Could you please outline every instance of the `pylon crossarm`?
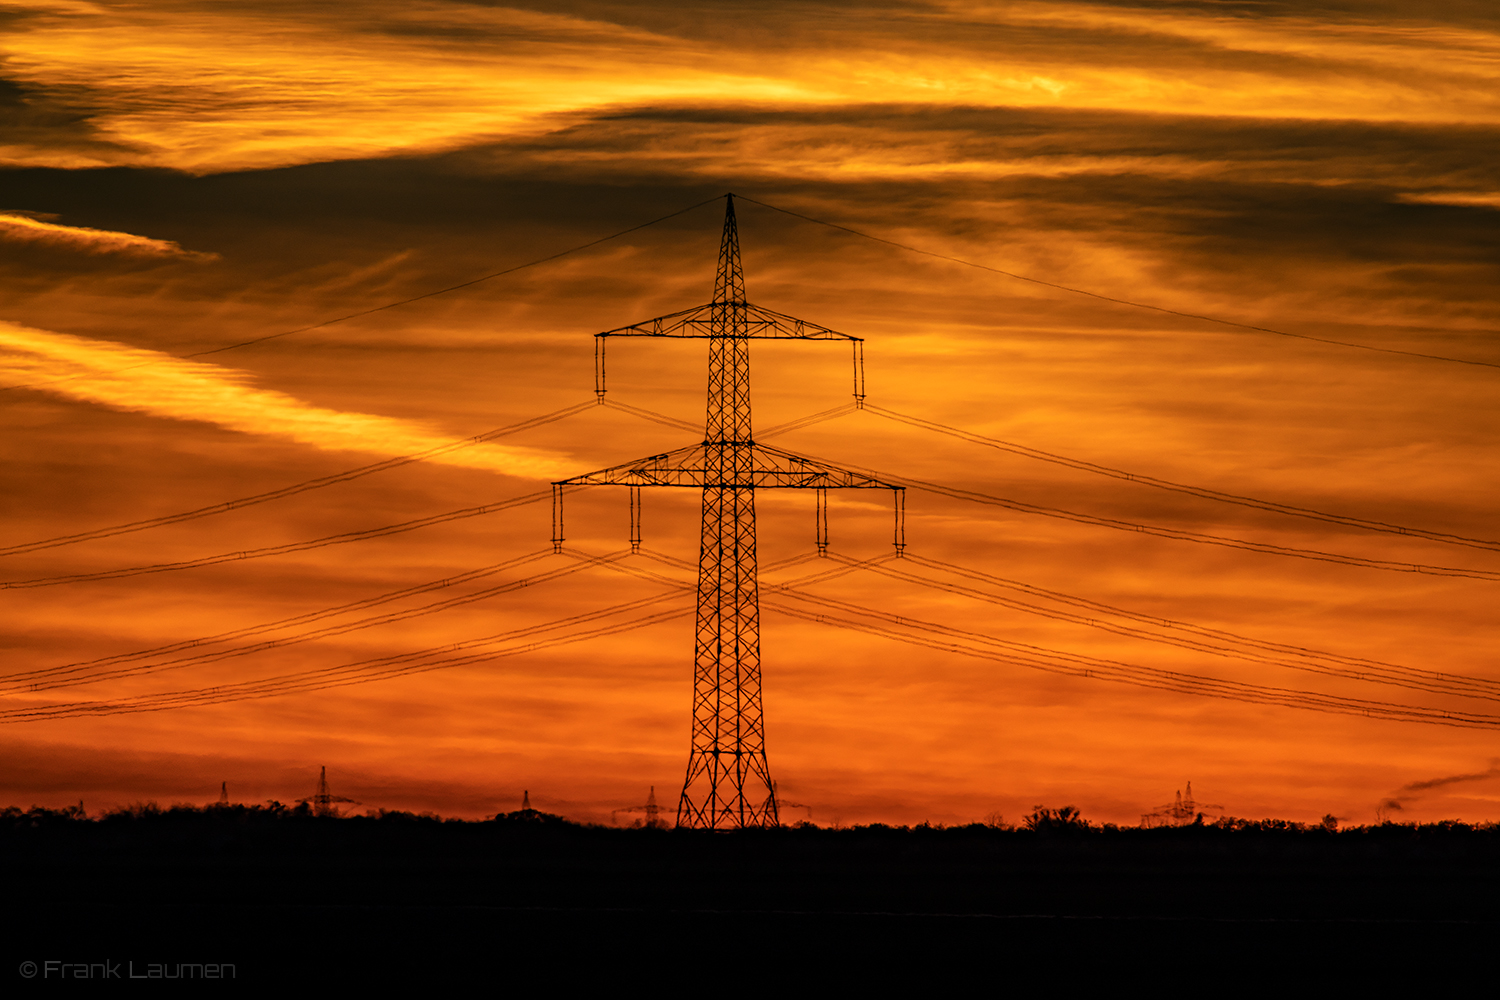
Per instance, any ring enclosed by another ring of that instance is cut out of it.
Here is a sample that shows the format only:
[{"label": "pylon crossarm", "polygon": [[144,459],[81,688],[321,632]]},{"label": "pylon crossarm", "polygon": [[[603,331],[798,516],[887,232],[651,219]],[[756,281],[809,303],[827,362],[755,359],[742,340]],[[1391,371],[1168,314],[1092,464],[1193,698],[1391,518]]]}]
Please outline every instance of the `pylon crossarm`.
[{"label": "pylon crossarm", "polygon": [[822,326],[759,306],[747,305],[747,311],[754,320],[765,324],[775,329],[777,333],[765,336],[784,338],[826,340],[843,340],[863,343],[864,338],[839,332]]},{"label": "pylon crossarm", "polygon": [[831,488],[904,489],[896,484],[885,482],[864,473],[839,467],[822,461],[806,458],[768,445],[756,444],[753,448],[753,460],[755,473],[774,480],[764,484],[771,487],[827,489]]},{"label": "pylon crossarm", "polygon": [[[554,486],[610,485],[643,486],[702,486],[704,445],[696,444],[665,453],[649,456],[556,482]],[[683,476],[699,476],[696,481],[686,481]]]},{"label": "pylon crossarm", "polygon": [[[754,305],[746,304],[742,312],[743,332],[737,331],[732,335],[737,339],[787,339],[859,341],[863,339]],[[715,304],[711,303],[596,334],[596,338],[619,336],[668,337],[695,339],[705,339],[724,335],[723,331],[713,332]]]},{"label": "pylon crossarm", "polygon": [[625,463],[558,482],[554,486],[613,485],[632,486],[710,487],[751,486],[757,488],[829,489],[850,488],[901,490],[900,486],[884,482],[866,474],[844,469],[764,445],[751,445],[751,465],[747,481],[742,481],[745,474],[725,469],[722,462],[712,461],[705,445],[699,444]]},{"label": "pylon crossarm", "polygon": [[[595,392],[601,403],[607,392],[605,363],[607,338],[619,336],[743,341],[753,339],[839,340],[851,343],[854,349],[854,393],[856,404],[862,406],[865,396],[862,344],[864,339],[760,307],[747,304],[730,306],[718,301],[627,326],[595,334]],[[725,309],[733,313],[733,321],[726,330]]]}]

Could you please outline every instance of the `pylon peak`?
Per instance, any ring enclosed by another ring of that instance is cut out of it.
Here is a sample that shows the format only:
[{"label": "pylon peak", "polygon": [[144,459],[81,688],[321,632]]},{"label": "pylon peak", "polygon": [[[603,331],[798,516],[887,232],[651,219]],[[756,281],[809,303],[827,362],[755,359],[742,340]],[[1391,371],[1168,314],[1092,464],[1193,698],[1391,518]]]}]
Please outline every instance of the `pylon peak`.
[{"label": "pylon peak", "polygon": [[741,309],[747,303],[733,195],[726,195],[726,208],[713,301],[715,307],[726,307],[730,309]]}]

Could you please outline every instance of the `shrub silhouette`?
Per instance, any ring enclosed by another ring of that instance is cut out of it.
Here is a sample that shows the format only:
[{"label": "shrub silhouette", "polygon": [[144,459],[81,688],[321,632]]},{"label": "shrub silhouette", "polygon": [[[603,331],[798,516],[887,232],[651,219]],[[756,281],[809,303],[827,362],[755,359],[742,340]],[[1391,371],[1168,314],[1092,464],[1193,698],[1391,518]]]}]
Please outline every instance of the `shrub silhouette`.
[{"label": "shrub silhouette", "polygon": [[1032,813],[1023,820],[1024,829],[1039,833],[1073,832],[1091,829],[1092,825],[1081,817],[1077,808],[1069,805],[1054,810],[1038,805],[1033,807]]}]

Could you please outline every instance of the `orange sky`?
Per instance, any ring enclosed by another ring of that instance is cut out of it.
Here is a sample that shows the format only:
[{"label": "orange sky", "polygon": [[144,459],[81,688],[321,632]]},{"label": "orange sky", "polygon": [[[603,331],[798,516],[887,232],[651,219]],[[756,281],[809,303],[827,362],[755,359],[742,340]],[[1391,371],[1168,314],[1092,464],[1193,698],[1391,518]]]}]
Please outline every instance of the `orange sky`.
[{"label": "orange sky", "polygon": [[[741,201],[740,223],[750,301],[864,338],[872,404],[1144,476],[1466,538],[1499,539],[1497,232],[1500,18],[1483,5],[1212,3],[755,3],[459,3],[81,2],[9,4],[0,85],[0,383],[6,467],[2,548],[206,507],[420,451],[592,399],[592,334],[709,300],[722,206],[711,204],[565,258],[407,306],[221,353],[188,356],[389,303],[531,261],[732,191],[760,201],[984,265],[1099,293],[1326,339],[1487,363],[1476,366],[1292,339],[1112,304],[885,246]],[[1259,705],[1054,674],[805,622],[767,608],[764,633],[767,748],[783,796],[822,822],[961,822],[1072,803],[1092,819],[1132,823],[1191,779],[1196,796],[1238,816],[1371,822],[1383,802],[1394,819],[1500,820],[1497,732]],[[594,822],[656,793],[673,804],[686,761],[692,627],[682,618],[614,636],[368,683],[169,710],[0,723],[0,803],[208,802],[224,780],[241,802],[306,796],[326,763],[334,790],[370,806],[482,817],[520,802]],[[911,554],[1130,611],[1261,640],[1500,683],[1492,648],[1500,554],[1271,513],[1110,479],[959,441],[863,411],[774,438],[779,448],[1097,518],[1473,574],[1406,573],[1189,543],[908,491]],[[242,630],[466,573],[548,549],[548,507],[534,503],[353,543],[124,578],[5,589],[5,676]],[[0,583],[192,560],[390,525],[533,493],[552,480],[690,443],[693,435],[596,406],[544,426],[308,492],[164,527],[0,557]],[[468,641],[664,593],[661,583],[592,568],[434,613],[254,653],[38,691],[7,681],[0,712],[230,685]],[[1456,712],[1500,715],[1500,703],[1209,655],[858,570],[806,587],[813,594],[1042,648],[1230,681]],[[837,343],[756,343],[755,424],[761,429],[848,401],[848,353]],[[705,385],[701,342],[621,340],[610,346],[610,398],[699,423]],[[568,545],[590,555],[626,549],[626,495],[601,488],[569,499]],[[812,497],[793,492],[758,496],[762,565],[812,552]],[[864,560],[890,550],[886,497],[834,495],[833,552]],[[696,558],[697,496],[661,489],[645,497],[646,547],[680,560]],[[574,566],[551,555],[301,629],[413,608]],[[829,567],[811,562],[764,573],[766,589]],[[1030,600],[911,562],[902,570]],[[691,575],[637,558],[620,566]]]}]

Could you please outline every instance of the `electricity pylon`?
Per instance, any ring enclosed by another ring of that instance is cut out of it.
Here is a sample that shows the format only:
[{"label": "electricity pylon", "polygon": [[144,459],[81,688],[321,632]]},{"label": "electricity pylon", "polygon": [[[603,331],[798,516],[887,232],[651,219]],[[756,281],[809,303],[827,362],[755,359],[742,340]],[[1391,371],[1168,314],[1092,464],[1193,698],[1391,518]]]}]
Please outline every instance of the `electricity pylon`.
[{"label": "electricity pylon", "polygon": [[1177,790],[1175,801],[1142,815],[1141,820],[1141,827],[1181,826],[1190,825],[1196,821],[1200,822],[1206,813],[1213,818],[1223,815],[1223,806],[1199,803],[1193,798],[1190,780],[1186,787],[1186,793]]},{"label": "electricity pylon", "polygon": [[326,766],[322,766],[320,773],[317,790],[313,796],[297,800],[298,802],[311,805],[315,816],[328,817],[339,815],[335,803],[361,804],[354,800],[344,797],[332,795],[326,776]]},{"label": "electricity pylon", "polygon": [[677,811],[677,826],[713,829],[778,826],[778,804],[766,757],[762,710],[760,628],[754,495],[757,488],[814,489],[817,501],[817,546],[821,555],[827,549],[827,488],[891,489],[895,497],[897,554],[904,549],[904,488],[754,442],[751,425],[749,340],[756,339],[843,340],[853,344],[855,405],[864,402],[862,339],[749,304],[746,299],[733,196],[728,194],[713,300],[708,304],[596,335],[596,391],[601,404],[605,395],[604,346],[608,337],[633,336],[705,339],[709,341],[707,420],[703,442],[554,483],[553,546],[559,552],[563,542],[562,499],[565,486],[624,485],[631,487],[632,550],[639,550],[640,487],[690,487],[702,489],[702,516],[697,601],[691,746],[686,776]]},{"label": "electricity pylon", "polygon": [[616,822],[619,813],[643,812],[645,816],[645,828],[656,829],[665,825],[659,818],[660,808],[654,794],[654,786],[651,785],[646,803],[640,806],[624,807],[612,810],[611,823]]}]

